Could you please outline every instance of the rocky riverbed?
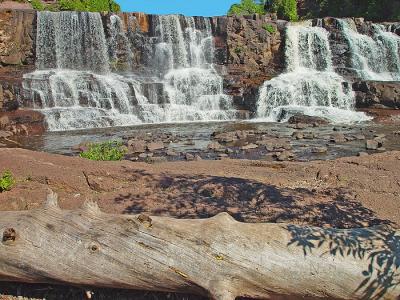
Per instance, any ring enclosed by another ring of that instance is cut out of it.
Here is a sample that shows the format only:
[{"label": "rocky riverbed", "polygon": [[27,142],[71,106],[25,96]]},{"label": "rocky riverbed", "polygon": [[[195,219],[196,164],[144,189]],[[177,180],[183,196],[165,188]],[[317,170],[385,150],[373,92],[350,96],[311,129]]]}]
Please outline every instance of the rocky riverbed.
[{"label": "rocky riverbed", "polygon": [[[280,222],[341,228],[364,227],[383,225],[399,228],[400,164],[400,151],[389,151],[400,147],[397,117],[392,113],[380,116],[379,122],[366,125],[339,126],[319,123],[268,124],[239,123],[235,124],[197,124],[194,132],[192,125],[180,125],[187,129],[166,126],[162,132],[156,127],[85,133],[50,134],[35,138],[38,144],[29,144],[31,137],[10,136],[5,142],[17,147],[20,143],[47,150],[54,145],[53,151],[69,155],[61,155],[15,148],[0,148],[0,169],[10,169],[16,178],[17,184],[11,191],[0,193],[0,210],[22,210],[39,208],[43,203],[49,187],[58,193],[62,209],[76,209],[88,198],[97,201],[104,212],[131,214],[144,213],[181,218],[207,218],[224,211],[243,222]],[[27,299],[132,299],[201,299],[192,296],[184,295],[45,285],[34,285],[14,283],[0,283],[0,300]],[[125,160],[118,162],[95,162],[75,156],[77,149],[84,146],[81,140],[108,140],[116,138],[123,140],[129,151]],[[175,151],[178,155],[171,155],[170,151]],[[336,156],[352,156],[332,159]]]},{"label": "rocky riverbed", "polygon": [[136,162],[156,163],[170,161],[184,161],[234,159],[244,159],[270,161],[298,161],[325,160],[348,156],[365,155],[386,151],[400,149],[400,132],[398,128],[400,121],[397,111],[377,110],[375,121],[366,122],[355,124],[330,124],[326,119],[296,115],[290,118],[288,123],[259,123],[242,121],[238,122],[204,123],[166,124],[78,131],[46,133],[39,135],[25,135],[13,136],[13,132],[7,131],[0,131],[0,147],[20,147],[28,149],[75,156],[87,149],[89,144],[105,141],[122,141],[126,154],[124,159]]}]

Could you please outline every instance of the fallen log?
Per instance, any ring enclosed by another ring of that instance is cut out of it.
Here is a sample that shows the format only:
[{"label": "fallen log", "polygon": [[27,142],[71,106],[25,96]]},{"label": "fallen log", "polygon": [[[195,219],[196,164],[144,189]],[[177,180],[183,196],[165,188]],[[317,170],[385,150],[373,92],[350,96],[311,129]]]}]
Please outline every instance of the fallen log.
[{"label": "fallen log", "polygon": [[306,298],[353,299],[400,299],[400,233],[386,226],[362,229],[342,230],[281,224],[251,224],[237,222],[225,212],[209,219],[197,220],[179,220],[163,217],[151,217],[144,215],[114,215],[102,213],[96,204],[88,201],[81,210],[69,211],[61,210],[57,204],[56,195],[50,194],[44,208],[30,211],[0,212],[0,280],[33,283],[53,283],[74,285],[188,293],[209,296],[214,299],[229,300],[241,296],[259,299],[302,299]]}]

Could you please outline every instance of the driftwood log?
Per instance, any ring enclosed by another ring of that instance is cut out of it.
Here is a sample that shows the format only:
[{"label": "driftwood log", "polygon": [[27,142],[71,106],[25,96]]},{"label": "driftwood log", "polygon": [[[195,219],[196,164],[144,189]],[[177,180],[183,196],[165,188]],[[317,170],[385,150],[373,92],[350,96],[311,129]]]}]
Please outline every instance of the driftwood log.
[{"label": "driftwood log", "polygon": [[56,195],[50,193],[45,208],[30,211],[0,212],[0,280],[33,283],[57,283],[74,285],[188,293],[209,296],[215,299],[230,300],[240,296],[265,299],[302,299],[306,298],[353,299],[400,299],[400,233],[386,227],[346,230],[326,229],[283,224],[251,224],[241,223],[224,213],[210,219],[196,220],[177,220],[172,218],[125,215],[103,214],[95,203],[87,202],[82,209],[74,211],[62,211],[57,204]]}]

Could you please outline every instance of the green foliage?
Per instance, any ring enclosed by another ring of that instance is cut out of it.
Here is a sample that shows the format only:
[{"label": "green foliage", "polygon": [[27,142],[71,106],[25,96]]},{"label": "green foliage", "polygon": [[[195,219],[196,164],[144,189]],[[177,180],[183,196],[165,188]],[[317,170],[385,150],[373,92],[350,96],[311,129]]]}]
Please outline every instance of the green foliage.
[{"label": "green foliage", "polygon": [[35,10],[43,11],[45,9],[45,5],[39,0],[33,0],[30,2],[32,6]]},{"label": "green foliage", "polygon": [[273,12],[277,12],[278,18],[283,19],[290,21],[296,21],[298,20],[297,7],[297,1],[295,0],[272,0],[270,5]]},{"label": "green foliage", "polygon": [[113,0],[59,0],[58,3],[59,1],[60,10],[69,10],[80,11],[101,12],[105,11],[114,12],[119,12],[120,10],[120,6]]},{"label": "green foliage", "polygon": [[107,141],[109,142],[97,143],[88,145],[88,150],[80,153],[80,157],[85,158],[92,160],[99,161],[116,161],[120,160],[125,156],[126,150],[122,146],[122,142],[111,141]]},{"label": "green foliage", "polygon": [[275,33],[278,30],[271,24],[265,24],[262,26],[263,28],[264,29],[271,34]]},{"label": "green foliage", "polygon": [[254,0],[240,0],[242,1],[238,4],[233,4],[229,10],[227,15],[242,15],[261,14],[265,14],[264,5],[263,1],[259,1],[257,2]]},{"label": "green foliage", "polygon": [[236,54],[240,54],[243,50],[241,47],[236,47],[234,50],[234,51]]},{"label": "green foliage", "polygon": [[14,186],[15,182],[15,180],[12,174],[9,170],[6,170],[2,175],[0,178],[0,192],[9,191]]},{"label": "green foliage", "polygon": [[305,0],[304,5],[305,13],[303,13],[303,18],[308,18],[329,16],[336,17],[364,17],[369,20],[376,21],[395,21],[400,20],[400,1],[396,0]]}]

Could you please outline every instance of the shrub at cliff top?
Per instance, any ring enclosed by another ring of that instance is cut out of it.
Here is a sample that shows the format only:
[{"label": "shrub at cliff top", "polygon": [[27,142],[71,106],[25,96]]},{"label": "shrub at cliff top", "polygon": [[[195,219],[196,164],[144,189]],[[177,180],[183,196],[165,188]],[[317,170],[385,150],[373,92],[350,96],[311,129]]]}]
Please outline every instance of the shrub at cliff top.
[{"label": "shrub at cliff top", "polygon": [[231,6],[230,10],[228,11],[228,15],[249,15],[257,13],[258,14],[264,14],[268,11],[277,13],[279,18],[284,19],[291,21],[295,21],[298,19],[297,12],[297,4],[296,0],[241,0],[240,4],[235,4]]},{"label": "shrub at cliff top", "polygon": [[46,4],[39,0],[18,0],[23,1],[30,2],[34,9],[39,10],[61,11],[65,10],[78,11],[101,12],[105,11],[114,12],[120,12],[120,6],[113,0],[59,0],[54,3]]},{"label": "shrub at cliff top", "polygon": [[229,10],[227,15],[242,15],[261,14],[265,14],[264,5],[263,1],[257,2],[257,3],[253,0],[241,0],[241,2],[237,4],[233,4]]},{"label": "shrub at cliff top", "polygon": [[272,12],[276,12],[278,16],[278,18],[283,19],[290,21],[296,21],[298,20],[297,7],[297,1],[295,0],[271,0],[266,2],[266,6],[268,5],[270,8]]},{"label": "shrub at cliff top", "polygon": [[70,10],[83,11],[98,12],[102,11],[119,12],[120,10],[120,6],[113,0],[59,0],[60,9],[63,10]]},{"label": "shrub at cliff top", "polygon": [[322,17],[326,16],[339,17],[364,17],[369,20],[378,21],[400,20],[400,0],[302,0],[298,0],[301,14],[303,18]]}]

